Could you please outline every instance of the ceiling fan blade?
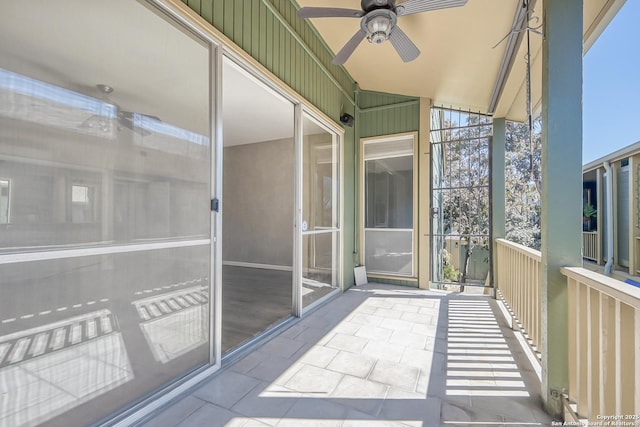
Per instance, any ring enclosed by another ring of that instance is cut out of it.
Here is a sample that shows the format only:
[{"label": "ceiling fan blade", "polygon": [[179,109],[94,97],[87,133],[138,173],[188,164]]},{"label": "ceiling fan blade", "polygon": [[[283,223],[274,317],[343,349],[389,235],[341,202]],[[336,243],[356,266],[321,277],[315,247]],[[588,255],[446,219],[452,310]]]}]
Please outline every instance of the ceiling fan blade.
[{"label": "ceiling fan blade", "polygon": [[332,60],[332,64],[340,65],[344,64],[358,46],[366,36],[366,34],[361,28],[343,47]]},{"label": "ceiling fan blade", "polygon": [[303,7],[298,10],[297,15],[301,18],[312,18],[335,17],[347,17],[357,18],[361,17],[365,14],[362,10],[348,9],[338,8],[316,7]]},{"label": "ceiling fan blade", "polygon": [[396,13],[398,16],[402,16],[429,11],[464,6],[468,0],[408,0],[396,6]]},{"label": "ceiling fan blade", "polygon": [[412,61],[418,57],[420,53],[420,51],[404,32],[396,25],[392,30],[390,35],[389,40],[398,53],[401,58],[404,62],[408,62]]}]

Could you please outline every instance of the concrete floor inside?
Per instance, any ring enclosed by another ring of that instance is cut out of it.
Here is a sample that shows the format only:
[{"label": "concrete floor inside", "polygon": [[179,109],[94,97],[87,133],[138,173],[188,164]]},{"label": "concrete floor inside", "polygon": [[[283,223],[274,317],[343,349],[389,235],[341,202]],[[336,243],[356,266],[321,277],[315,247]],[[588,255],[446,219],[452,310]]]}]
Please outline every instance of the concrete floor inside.
[{"label": "concrete floor inside", "polygon": [[533,366],[520,345],[517,336],[508,326],[495,300],[489,297],[372,284],[351,289],[313,312],[239,360],[223,369],[142,424],[146,427],[165,426],[218,426],[233,427],[266,426],[405,427],[486,425],[495,426],[550,425],[551,419],[543,410],[540,395],[540,383]]}]

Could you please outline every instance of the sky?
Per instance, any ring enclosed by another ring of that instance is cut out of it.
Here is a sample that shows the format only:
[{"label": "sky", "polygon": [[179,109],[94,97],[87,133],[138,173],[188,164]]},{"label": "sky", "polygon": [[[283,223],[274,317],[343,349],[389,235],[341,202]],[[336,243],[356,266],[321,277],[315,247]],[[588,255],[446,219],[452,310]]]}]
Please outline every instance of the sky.
[{"label": "sky", "polygon": [[583,62],[583,164],[587,163],[640,140],[640,25],[638,20],[640,16],[640,0],[628,0],[584,57]]}]

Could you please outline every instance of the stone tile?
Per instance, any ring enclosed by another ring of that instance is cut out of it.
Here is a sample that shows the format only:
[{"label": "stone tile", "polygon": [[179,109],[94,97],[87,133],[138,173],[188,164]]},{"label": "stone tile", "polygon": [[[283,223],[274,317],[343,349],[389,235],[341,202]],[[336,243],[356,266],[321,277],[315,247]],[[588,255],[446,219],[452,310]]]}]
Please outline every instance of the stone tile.
[{"label": "stone tile", "polygon": [[372,306],[374,307],[388,309],[392,308],[395,303],[394,301],[391,301],[387,299],[374,297],[367,299],[367,300],[365,304],[368,306]]},{"label": "stone tile", "polygon": [[401,365],[401,364],[380,360],[376,365],[370,374],[369,379],[388,385],[404,389],[410,391],[415,391],[420,370],[414,367]]},{"label": "stone tile", "polygon": [[173,404],[150,420],[143,424],[141,427],[162,427],[175,426],[187,418],[207,402],[192,396],[188,396]]},{"label": "stone tile", "polygon": [[404,346],[391,344],[389,343],[377,341],[371,341],[365,345],[361,352],[362,354],[378,359],[382,359],[387,360],[393,362],[399,362],[404,351]]},{"label": "stone tile", "polygon": [[255,379],[248,376],[231,371],[227,371],[214,377],[208,381],[195,391],[193,395],[198,398],[225,408],[229,408],[260,383]]},{"label": "stone tile", "polygon": [[286,338],[293,339],[302,332],[306,330],[308,328],[304,326],[299,324],[297,324],[292,326],[283,332],[280,336]]},{"label": "stone tile", "polygon": [[432,427],[441,426],[440,416],[441,402],[438,398],[431,397],[429,398],[413,400],[407,399],[386,399],[383,404],[379,417],[380,419],[400,421],[404,423],[408,423],[408,421],[419,422],[421,427]]},{"label": "stone tile", "polygon": [[[475,411],[479,413],[485,414],[485,416],[498,416],[518,420],[522,422],[526,421],[530,422],[535,419],[533,408],[540,408],[537,399],[522,397],[515,397],[511,396],[498,398],[491,396],[471,396],[471,408]],[[507,405],[503,404],[506,400],[510,403]]]},{"label": "stone tile", "polygon": [[[346,293],[315,312],[212,379],[218,386],[207,383],[188,397],[171,406],[147,423],[144,427],[171,426],[181,422],[181,426],[271,427],[419,427],[441,425],[469,425],[469,421],[516,425],[523,422],[538,422],[548,426],[550,419],[541,408],[537,380],[533,371],[523,358],[511,331],[504,328],[503,320],[494,324],[490,335],[475,327],[488,320],[493,302],[488,299],[444,301],[437,293],[385,285],[367,285]],[[493,376],[494,369],[501,374],[497,381],[523,381],[530,397],[507,395],[511,391],[523,392],[522,383],[497,383]],[[484,318],[474,318],[468,305],[479,304]],[[505,393],[497,396],[470,396],[470,391]],[[495,358],[507,355],[508,345],[513,347],[513,362]],[[451,391],[467,393],[463,396],[447,395],[447,378]],[[443,310],[450,310],[451,327]],[[468,313],[472,323],[463,323]],[[492,357],[481,361],[479,356]],[[437,295],[431,299],[422,295]]]},{"label": "stone tile", "polygon": [[361,354],[357,354],[348,352],[341,352],[328,364],[327,368],[334,371],[363,378],[367,377],[376,361],[376,359]]},{"label": "stone tile", "polygon": [[[410,331],[414,327],[414,323],[404,320],[391,318],[387,318],[380,326],[387,329],[396,330],[403,330]],[[401,316],[403,312],[398,312]]]},{"label": "stone tile", "polygon": [[369,306],[365,304],[358,307],[356,311],[357,311],[358,314],[374,314],[377,308],[378,307],[370,306]]},{"label": "stone tile", "polygon": [[404,320],[415,323],[419,323],[429,325],[434,325],[433,320],[434,318],[437,319],[437,317],[415,313],[409,312],[403,312],[401,319]]},{"label": "stone tile", "polygon": [[381,317],[387,319],[398,319],[402,316],[402,311],[392,309],[388,308],[378,308],[372,313],[376,316]]},{"label": "stone tile", "polygon": [[362,325],[359,329],[355,334],[355,336],[372,340],[386,341],[390,338],[392,334],[391,330],[380,327],[368,325]]},{"label": "stone tile", "polygon": [[423,307],[431,308],[435,308],[439,309],[439,307],[441,303],[441,299],[439,298],[425,298],[421,299],[411,299],[408,304],[417,305]]},{"label": "stone tile", "polygon": [[268,342],[258,349],[259,352],[274,356],[286,358],[290,357],[305,344],[299,340],[295,340],[279,336],[272,339]]},{"label": "stone tile", "polygon": [[238,414],[212,404],[205,404],[176,426],[183,427],[199,427],[203,426],[212,427],[240,427],[247,421]]},{"label": "stone tile", "polygon": [[368,314],[355,314],[349,321],[353,323],[364,325],[379,326],[383,322],[383,318],[375,316]]},{"label": "stone tile", "polygon": [[305,365],[292,376],[284,385],[288,388],[292,390],[304,393],[320,393],[327,394],[333,391],[333,390],[342,378],[343,375],[329,370],[318,368],[313,366]]},{"label": "stone tile", "polygon": [[360,352],[367,344],[368,340],[363,338],[342,334],[336,334],[332,339],[327,342],[326,346],[340,350],[356,353]]},{"label": "stone tile", "polygon": [[425,350],[411,348],[406,348],[401,358],[400,365],[411,366],[422,369],[430,369],[433,357],[433,353]]},{"label": "stone tile", "polygon": [[323,368],[327,367],[327,366],[339,352],[339,351],[335,349],[322,346],[313,346],[299,357],[298,360],[299,362],[318,367]]},{"label": "stone tile", "polygon": [[230,367],[231,370],[236,372],[245,374],[252,369],[262,362],[263,362],[265,358],[264,354],[259,353],[254,351],[235,363]]},{"label": "stone tile", "polygon": [[414,305],[408,304],[397,303],[391,308],[394,310],[410,313],[418,313],[420,307]]},{"label": "stone tile", "polygon": [[298,400],[277,425],[277,427],[340,427],[349,410],[347,407],[321,399],[313,398],[303,398]]},{"label": "stone tile", "polygon": [[255,419],[247,419],[245,423],[240,426],[243,427],[266,427],[271,426],[276,424],[278,420],[273,420],[273,423],[265,422],[260,421]]},{"label": "stone tile", "polygon": [[[406,424],[398,421],[394,421],[375,419],[346,419],[342,425],[342,427],[410,427],[412,424]],[[416,422],[414,425],[417,427],[421,427],[421,423]]]},{"label": "stone tile", "polygon": [[388,341],[392,344],[397,344],[412,348],[419,349],[424,349],[428,338],[426,335],[418,334],[414,332],[404,331],[395,331],[392,335]]},{"label": "stone tile", "polygon": [[275,393],[268,391],[269,383],[262,383],[245,396],[232,407],[231,410],[240,414],[246,415],[248,417],[259,419],[264,423],[270,425],[275,425],[297,401],[297,397],[288,396],[284,393]]},{"label": "stone tile", "polygon": [[387,393],[386,399],[397,399],[420,400],[424,400],[427,398],[424,394],[416,392],[406,390],[394,387],[390,387]]},{"label": "stone tile", "polygon": [[418,313],[421,314],[431,316],[439,316],[440,314],[440,308],[438,307],[419,307]]},{"label": "stone tile", "polygon": [[358,324],[347,321],[343,321],[335,327],[332,331],[332,332],[344,334],[349,335],[355,335],[355,333],[363,326],[360,324]]},{"label": "stone tile", "polygon": [[274,356],[264,358],[258,365],[257,365],[246,373],[246,375],[262,381],[272,382],[279,385],[284,385],[292,375],[304,365],[297,363],[293,363],[292,360]]},{"label": "stone tile", "polygon": [[357,410],[373,416],[378,416],[388,389],[388,386],[378,383],[351,376],[344,376],[331,395],[332,401],[337,401],[339,404],[351,407]]}]

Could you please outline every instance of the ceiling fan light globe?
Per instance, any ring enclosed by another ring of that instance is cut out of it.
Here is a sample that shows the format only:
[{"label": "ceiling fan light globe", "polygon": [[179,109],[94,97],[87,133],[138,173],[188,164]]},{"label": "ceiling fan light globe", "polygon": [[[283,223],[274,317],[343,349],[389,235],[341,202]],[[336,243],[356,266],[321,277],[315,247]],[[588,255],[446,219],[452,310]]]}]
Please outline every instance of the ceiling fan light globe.
[{"label": "ceiling fan light globe", "polygon": [[385,33],[381,32],[377,32],[370,35],[368,39],[370,43],[376,44],[380,44],[387,40],[389,36]]}]

